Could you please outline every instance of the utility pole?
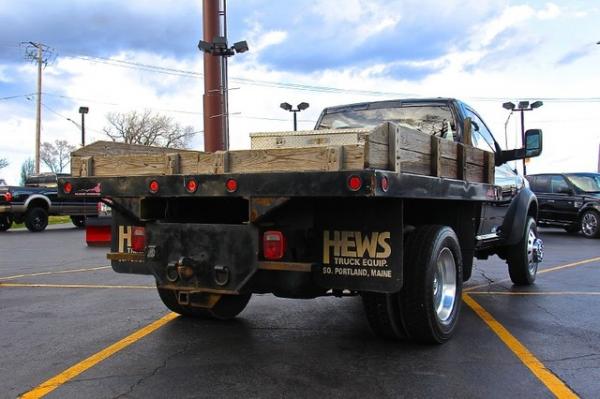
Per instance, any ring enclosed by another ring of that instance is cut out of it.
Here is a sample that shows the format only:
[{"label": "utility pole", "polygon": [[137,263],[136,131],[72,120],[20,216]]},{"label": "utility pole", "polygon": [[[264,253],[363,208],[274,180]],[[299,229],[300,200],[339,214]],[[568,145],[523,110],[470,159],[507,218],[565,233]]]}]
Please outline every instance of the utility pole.
[{"label": "utility pole", "polygon": [[38,72],[37,81],[37,93],[36,116],[36,137],[35,160],[35,173],[38,174],[40,173],[40,157],[41,135],[41,102],[42,90],[41,92],[42,84],[42,59],[43,51],[41,46],[37,43],[37,74]]},{"label": "utility pole", "polygon": [[[203,101],[204,123],[204,151],[209,152],[228,150],[229,145],[228,130],[228,105],[227,58],[248,51],[248,45],[245,41],[237,42],[230,48],[227,39],[227,23],[226,0],[203,0],[203,39],[199,42],[198,47],[204,54],[204,91]],[[224,23],[221,24],[221,17]]]},{"label": "utility pole", "polygon": [[[225,121],[222,85],[223,76],[222,75],[221,58],[205,51],[204,56],[204,91],[203,102],[204,124],[204,150],[207,152],[213,152],[221,150],[225,150],[225,141],[224,133]],[[212,43],[215,37],[219,37],[221,32],[220,15],[220,0],[203,0],[203,39],[205,42]]]},{"label": "utility pole", "polygon": [[40,157],[41,135],[41,118],[42,96],[42,68],[48,64],[49,57],[52,53],[51,49],[47,46],[41,43],[27,42],[21,44],[25,46],[25,58],[37,64],[37,87],[36,110],[36,131],[35,166],[35,173],[40,174]]}]

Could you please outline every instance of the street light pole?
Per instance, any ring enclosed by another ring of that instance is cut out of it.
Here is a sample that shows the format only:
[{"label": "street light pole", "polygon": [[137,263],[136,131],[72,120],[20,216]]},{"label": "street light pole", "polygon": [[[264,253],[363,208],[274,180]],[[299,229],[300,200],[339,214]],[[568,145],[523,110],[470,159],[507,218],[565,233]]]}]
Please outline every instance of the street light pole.
[{"label": "street light pole", "polygon": [[280,106],[283,110],[288,111],[293,113],[293,123],[294,131],[297,131],[297,113],[305,110],[309,108],[309,104],[305,102],[301,102],[303,103],[298,104],[297,108],[295,109],[294,110],[292,105],[288,103],[282,103]]},{"label": "street light pole", "polygon": [[81,141],[82,147],[85,146],[85,114],[89,113],[89,108],[87,107],[81,107],[79,108],[79,112],[81,115],[81,132],[82,136]]},{"label": "street light pole", "polygon": [[[526,146],[525,123],[524,116],[526,111],[532,111],[543,106],[543,101],[536,101],[530,104],[530,101],[519,101],[518,106],[511,102],[507,102],[503,104],[503,108],[510,111],[512,115],[512,113],[516,110],[520,111],[521,117],[521,131],[522,147],[525,148]],[[523,159],[523,174],[525,177],[527,173],[526,164],[526,159]],[[505,127],[505,136],[506,134],[506,127],[508,123],[508,118]]]}]

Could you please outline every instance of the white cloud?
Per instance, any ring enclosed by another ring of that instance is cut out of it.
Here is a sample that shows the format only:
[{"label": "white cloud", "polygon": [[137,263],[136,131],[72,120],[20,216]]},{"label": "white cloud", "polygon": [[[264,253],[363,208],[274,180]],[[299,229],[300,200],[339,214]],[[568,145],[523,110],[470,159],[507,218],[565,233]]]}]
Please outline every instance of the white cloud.
[{"label": "white cloud", "polygon": [[315,13],[323,18],[325,25],[340,25],[348,27],[352,27],[351,31],[354,38],[353,43],[359,44],[380,33],[395,27],[400,22],[402,14],[402,4],[398,2],[386,2],[363,0],[346,0],[342,1],[320,0],[316,0],[314,7]]},{"label": "white cloud", "polygon": [[547,3],[545,8],[541,10],[539,10],[536,14],[537,18],[541,19],[542,20],[553,19],[559,17],[561,14],[561,10],[559,6],[553,3]]},{"label": "white cloud", "polygon": [[472,47],[477,48],[486,47],[499,35],[508,29],[520,23],[529,19],[535,15],[535,10],[531,7],[527,5],[521,5],[519,6],[512,6],[505,9],[500,16],[490,21],[486,21],[481,24],[475,38],[477,40],[472,42]]}]

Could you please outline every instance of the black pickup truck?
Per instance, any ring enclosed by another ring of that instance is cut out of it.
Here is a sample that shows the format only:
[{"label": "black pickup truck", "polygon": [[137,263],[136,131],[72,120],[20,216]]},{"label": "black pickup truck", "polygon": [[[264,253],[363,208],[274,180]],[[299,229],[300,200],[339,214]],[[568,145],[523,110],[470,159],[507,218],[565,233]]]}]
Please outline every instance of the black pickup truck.
[{"label": "black pickup truck", "polygon": [[[125,161],[121,151],[91,153],[71,160],[80,176],[59,179],[59,192],[66,198],[109,198],[113,210],[112,251],[108,256],[115,272],[154,275],[160,298],[169,309],[189,317],[231,319],[244,309],[252,294],[272,293],[280,297],[306,299],[327,296],[361,295],[371,329],[384,337],[442,344],[452,336],[460,314],[462,285],[471,275],[473,259],[496,255],[506,260],[511,280],[518,285],[532,285],[543,256],[543,245],[536,228],[538,201],[522,179],[506,165],[507,161],[538,156],[542,150],[542,133],[538,130],[527,131],[525,148],[502,150],[479,115],[467,105],[455,99],[434,98],[363,103],[324,109],[314,131],[253,135],[253,150],[207,153],[130,155]],[[273,142],[263,145],[258,141],[271,138]],[[114,176],[117,169],[126,175]]]},{"label": "black pickup truck", "polygon": [[29,177],[24,186],[0,186],[0,232],[6,231],[12,226],[13,222],[19,224],[23,222],[30,232],[41,232],[48,226],[48,216],[69,215],[74,225],[78,227],[85,227],[85,216],[97,216],[97,200],[87,199],[67,199],[58,197],[57,188],[57,178],[69,177],[67,175],[44,174]]}]

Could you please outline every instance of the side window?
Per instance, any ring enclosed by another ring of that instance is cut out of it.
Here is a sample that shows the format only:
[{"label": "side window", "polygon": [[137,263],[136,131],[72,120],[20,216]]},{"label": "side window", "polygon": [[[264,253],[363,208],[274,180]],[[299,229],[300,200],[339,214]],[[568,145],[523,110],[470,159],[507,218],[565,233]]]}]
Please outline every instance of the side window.
[{"label": "side window", "polygon": [[526,178],[530,185],[531,190],[535,192],[535,191],[539,191],[537,188],[537,176],[527,176]]},{"label": "side window", "polygon": [[559,175],[556,175],[551,177],[551,181],[552,193],[556,193],[556,194],[560,193],[564,194],[569,188],[569,186],[564,177]]},{"label": "side window", "polygon": [[472,132],[472,137],[473,145],[478,148],[485,151],[492,152],[496,151],[494,140],[491,133],[485,124],[477,114],[467,108],[466,111],[467,117],[470,117],[473,123]]},{"label": "side window", "polygon": [[537,176],[535,181],[535,185],[533,186],[533,190],[534,192],[545,193],[550,193],[551,191],[551,181],[550,176]]}]

